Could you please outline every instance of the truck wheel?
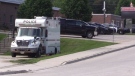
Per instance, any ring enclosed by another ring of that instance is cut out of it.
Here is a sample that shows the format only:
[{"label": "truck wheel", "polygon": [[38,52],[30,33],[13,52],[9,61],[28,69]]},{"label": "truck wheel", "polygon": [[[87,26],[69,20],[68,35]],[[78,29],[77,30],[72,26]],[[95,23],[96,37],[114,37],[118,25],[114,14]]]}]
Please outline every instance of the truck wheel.
[{"label": "truck wheel", "polygon": [[33,58],[35,55],[36,54],[28,54],[28,57]]},{"label": "truck wheel", "polygon": [[37,53],[36,51],[35,57],[37,58],[41,57],[41,47],[39,47]]},{"label": "truck wheel", "polygon": [[86,38],[86,36],[82,35],[82,38]]},{"label": "truck wheel", "polygon": [[92,39],[93,37],[93,33],[91,32],[87,32],[87,38]]},{"label": "truck wheel", "polygon": [[16,57],[16,53],[11,53],[12,57]]}]

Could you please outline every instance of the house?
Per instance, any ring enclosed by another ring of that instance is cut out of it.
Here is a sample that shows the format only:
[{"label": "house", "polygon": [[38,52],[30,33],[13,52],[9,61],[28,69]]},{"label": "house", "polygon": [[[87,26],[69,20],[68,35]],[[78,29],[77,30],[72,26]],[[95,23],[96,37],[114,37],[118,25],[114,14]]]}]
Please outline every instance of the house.
[{"label": "house", "polygon": [[11,29],[14,28],[15,23],[15,19],[17,16],[17,11],[19,7],[19,5],[23,3],[25,1],[23,0],[0,0],[0,28],[4,27],[11,28]]},{"label": "house", "polygon": [[[17,17],[17,12],[20,4],[21,4],[25,1],[23,0],[0,0],[0,29],[4,27],[5,29],[5,27],[11,29],[9,30],[13,30],[15,26],[15,20]],[[59,10],[61,9],[57,7],[52,7],[53,13],[53,17],[61,17],[62,15]]]}]

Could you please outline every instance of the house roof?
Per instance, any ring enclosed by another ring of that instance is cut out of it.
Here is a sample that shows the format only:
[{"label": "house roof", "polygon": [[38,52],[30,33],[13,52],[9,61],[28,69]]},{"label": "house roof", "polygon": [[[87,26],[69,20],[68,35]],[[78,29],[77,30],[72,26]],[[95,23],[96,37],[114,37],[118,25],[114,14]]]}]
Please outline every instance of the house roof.
[{"label": "house roof", "polygon": [[26,0],[0,0],[0,2],[3,2],[16,4],[21,4]]}]

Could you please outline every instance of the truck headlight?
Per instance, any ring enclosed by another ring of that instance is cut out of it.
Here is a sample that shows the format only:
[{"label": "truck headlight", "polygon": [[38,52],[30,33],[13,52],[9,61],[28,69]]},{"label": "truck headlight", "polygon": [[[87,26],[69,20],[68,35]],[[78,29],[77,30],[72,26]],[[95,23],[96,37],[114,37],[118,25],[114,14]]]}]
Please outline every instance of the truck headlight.
[{"label": "truck headlight", "polygon": [[38,42],[37,41],[33,41],[31,44],[31,46],[38,46]]},{"label": "truck headlight", "polygon": [[11,46],[16,47],[17,47],[17,45],[15,41],[12,41]]}]

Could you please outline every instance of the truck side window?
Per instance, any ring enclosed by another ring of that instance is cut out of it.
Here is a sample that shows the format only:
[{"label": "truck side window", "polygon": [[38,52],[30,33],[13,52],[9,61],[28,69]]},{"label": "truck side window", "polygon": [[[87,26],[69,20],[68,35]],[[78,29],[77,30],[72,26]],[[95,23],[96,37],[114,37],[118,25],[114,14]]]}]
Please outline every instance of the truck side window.
[{"label": "truck side window", "polygon": [[76,24],[77,26],[81,26],[85,25],[83,22],[79,21],[77,21]]},{"label": "truck side window", "polygon": [[76,21],[72,20],[67,20],[67,25],[70,26],[75,26],[76,25]]},{"label": "truck side window", "polygon": [[46,28],[45,33],[45,37],[48,37],[48,30]]},{"label": "truck side window", "polygon": [[60,19],[60,24],[61,26],[65,26],[65,19]]}]

